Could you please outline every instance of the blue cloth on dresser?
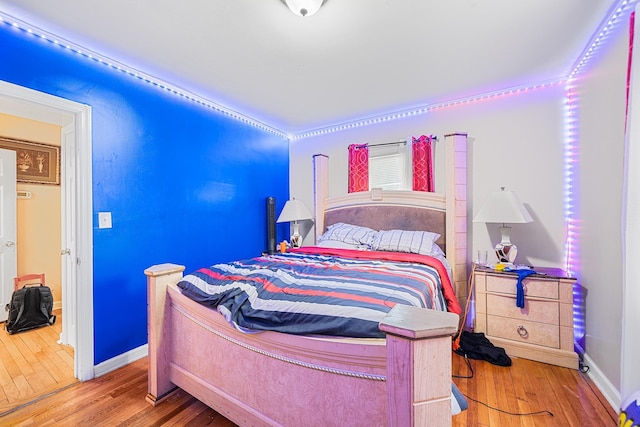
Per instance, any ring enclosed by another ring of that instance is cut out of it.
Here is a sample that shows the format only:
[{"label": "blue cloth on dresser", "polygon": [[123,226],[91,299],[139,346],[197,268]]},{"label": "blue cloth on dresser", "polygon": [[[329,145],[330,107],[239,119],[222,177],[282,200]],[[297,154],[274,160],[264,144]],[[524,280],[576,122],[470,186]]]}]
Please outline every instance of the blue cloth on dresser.
[{"label": "blue cloth on dresser", "polygon": [[511,270],[516,272],[518,276],[516,287],[516,306],[520,308],[524,308],[525,304],[523,282],[524,279],[529,276],[536,273],[533,269],[520,269],[518,270]]}]

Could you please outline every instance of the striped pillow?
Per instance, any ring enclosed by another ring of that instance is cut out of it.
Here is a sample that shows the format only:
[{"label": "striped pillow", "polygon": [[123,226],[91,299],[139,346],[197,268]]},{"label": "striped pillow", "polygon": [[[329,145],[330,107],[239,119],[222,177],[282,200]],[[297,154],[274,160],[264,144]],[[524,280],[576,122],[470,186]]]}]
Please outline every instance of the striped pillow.
[{"label": "striped pillow", "polygon": [[436,242],[441,234],[424,231],[387,230],[380,230],[375,236],[371,244],[371,249],[379,251],[390,251],[421,254],[424,255],[430,255],[438,251],[433,248],[437,247]]},{"label": "striped pillow", "polygon": [[320,242],[329,240],[338,241],[353,245],[364,245],[369,246],[377,232],[370,228],[342,223],[336,223],[328,227],[326,232],[317,240]]}]

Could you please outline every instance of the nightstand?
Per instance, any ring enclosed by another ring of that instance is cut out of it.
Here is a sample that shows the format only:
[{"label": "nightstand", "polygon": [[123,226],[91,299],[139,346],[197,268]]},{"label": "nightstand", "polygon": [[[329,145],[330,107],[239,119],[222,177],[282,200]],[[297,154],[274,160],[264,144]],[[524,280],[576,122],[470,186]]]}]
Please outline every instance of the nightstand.
[{"label": "nightstand", "polygon": [[576,279],[568,276],[562,269],[533,267],[535,271],[542,274],[535,274],[524,279],[523,284],[525,299],[524,309],[516,306],[516,286],[518,277],[516,272],[500,272],[486,267],[476,266],[474,274],[475,308],[475,332],[483,332],[494,345],[504,348],[509,356],[514,356],[575,369],[579,367],[578,356],[574,349],[573,316],[573,289]]}]

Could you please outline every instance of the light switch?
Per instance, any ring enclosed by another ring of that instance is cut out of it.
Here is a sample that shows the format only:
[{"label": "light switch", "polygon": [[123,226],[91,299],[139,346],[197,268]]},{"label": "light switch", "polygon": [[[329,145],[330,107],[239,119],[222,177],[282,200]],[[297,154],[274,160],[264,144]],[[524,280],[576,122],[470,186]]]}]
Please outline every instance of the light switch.
[{"label": "light switch", "polygon": [[107,228],[112,228],[112,221],[111,212],[99,212],[98,215],[98,228],[102,229]]}]

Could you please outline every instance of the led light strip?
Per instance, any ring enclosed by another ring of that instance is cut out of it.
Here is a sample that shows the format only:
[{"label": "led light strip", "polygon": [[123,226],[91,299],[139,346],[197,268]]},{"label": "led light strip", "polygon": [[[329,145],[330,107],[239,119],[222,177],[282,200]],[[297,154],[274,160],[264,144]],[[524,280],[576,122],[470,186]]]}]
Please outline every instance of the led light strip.
[{"label": "led light strip", "polygon": [[526,86],[506,89],[466,98],[435,104],[418,107],[414,109],[382,115],[303,132],[291,136],[292,140],[307,138],[370,125],[427,113],[439,110],[486,100],[499,98],[510,95],[524,93],[558,84],[565,84],[575,77],[589,62],[599,47],[603,43],[619,21],[628,14],[628,8],[639,0],[622,0],[613,10],[606,22],[591,40],[588,46],[579,57],[568,77],[554,81]]},{"label": "led light strip", "polygon": [[[579,99],[574,87],[575,81],[570,81],[566,86],[563,112],[564,116],[564,135],[563,139],[564,151],[564,219],[566,231],[564,253],[565,269],[569,276],[575,277],[580,270],[580,224],[579,189],[579,160],[580,155],[579,132]],[[577,344],[583,354],[582,344],[585,336],[584,303],[584,298],[578,286],[573,289],[573,319],[574,335]]]},{"label": "led light strip", "polygon": [[291,136],[292,140],[301,139],[371,125],[428,113],[435,111],[479,102],[514,95],[526,93],[566,83],[566,79],[562,79],[549,81],[528,86],[524,86],[509,88],[465,98],[422,106],[411,109],[368,118],[304,132]]},{"label": "led light strip", "polygon": [[614,29],[627,19],[633,6],[639,0],[621,0],[613,7],[609,17],[603,21],[603,25],[594,34],[574,65],[567,79],[567,84],[565,89],[564,128],[564,210],[566,230],[565,253],[565,268],[569,274],[574,275],[580,271],[580,256],[579,252],[580,242],[579,191],[578,187],[579,181],[579,152],[580,142],[579,138],[578,95],[574,88],[577,79],[585,70],[601,47],[608,39]]},{"label": "led light strip", "polygon": [[608,38],[611,33],[617,26],[620,22],[622,18],[625,18],[629,15],[631,6],[639,1],[637,0],[622,0],[612,10],[611,14],[604,22],[606,22],[593,36],[585,49],[574,64],[573,69],[568,77],[570,79],[575,78],[585,67],[589,63],[593,56],[598,51],[600,47]]},{"label": "led light strip", "polygon": [[36,37],[113,69],[122,72],[160,89],[178,96],[252,126],[288,139],[288,135],[278,129],[214,102],[188,91],[166,82],[95,52],[53,35],[45,31],[30,25],[22,21],[0,11],[0,24],[4,24],[25,32]]},{"label": "led light strip", "polygon": [[564,214],[566,231],[565,244],[565,268],[568,274],[573,275],[579,270],[579,242],[580,232],[578,196],[577,186],[579,182],[579,133],[578,110],[578,97],[572,84],[568,84],[565,93],[564,110]]},{"label": "led light strip", "polygon": [[528,92],[559,84],[563,84],[570,80],[583,70],[600,46],[607,38],[616,25],[627,13],[630,6],[640,0],[622,0],[614,9],[606,23],[588,45],[574,65],[573,69],[567,78],[526,86],[510,88],[455,100],[421,106],[414,108],[375,116],[293,134],[288,134],[280,130],[195,94],[165,82],[152,76],[99,54],[52,35],[15,18],[0,12],[0,22],[21,30],[92,60],[122,72],[154,86],[221,113],[242,122],[290,140],[297,140],[386,122],[410,117],[448,108],[480,102]]}]

